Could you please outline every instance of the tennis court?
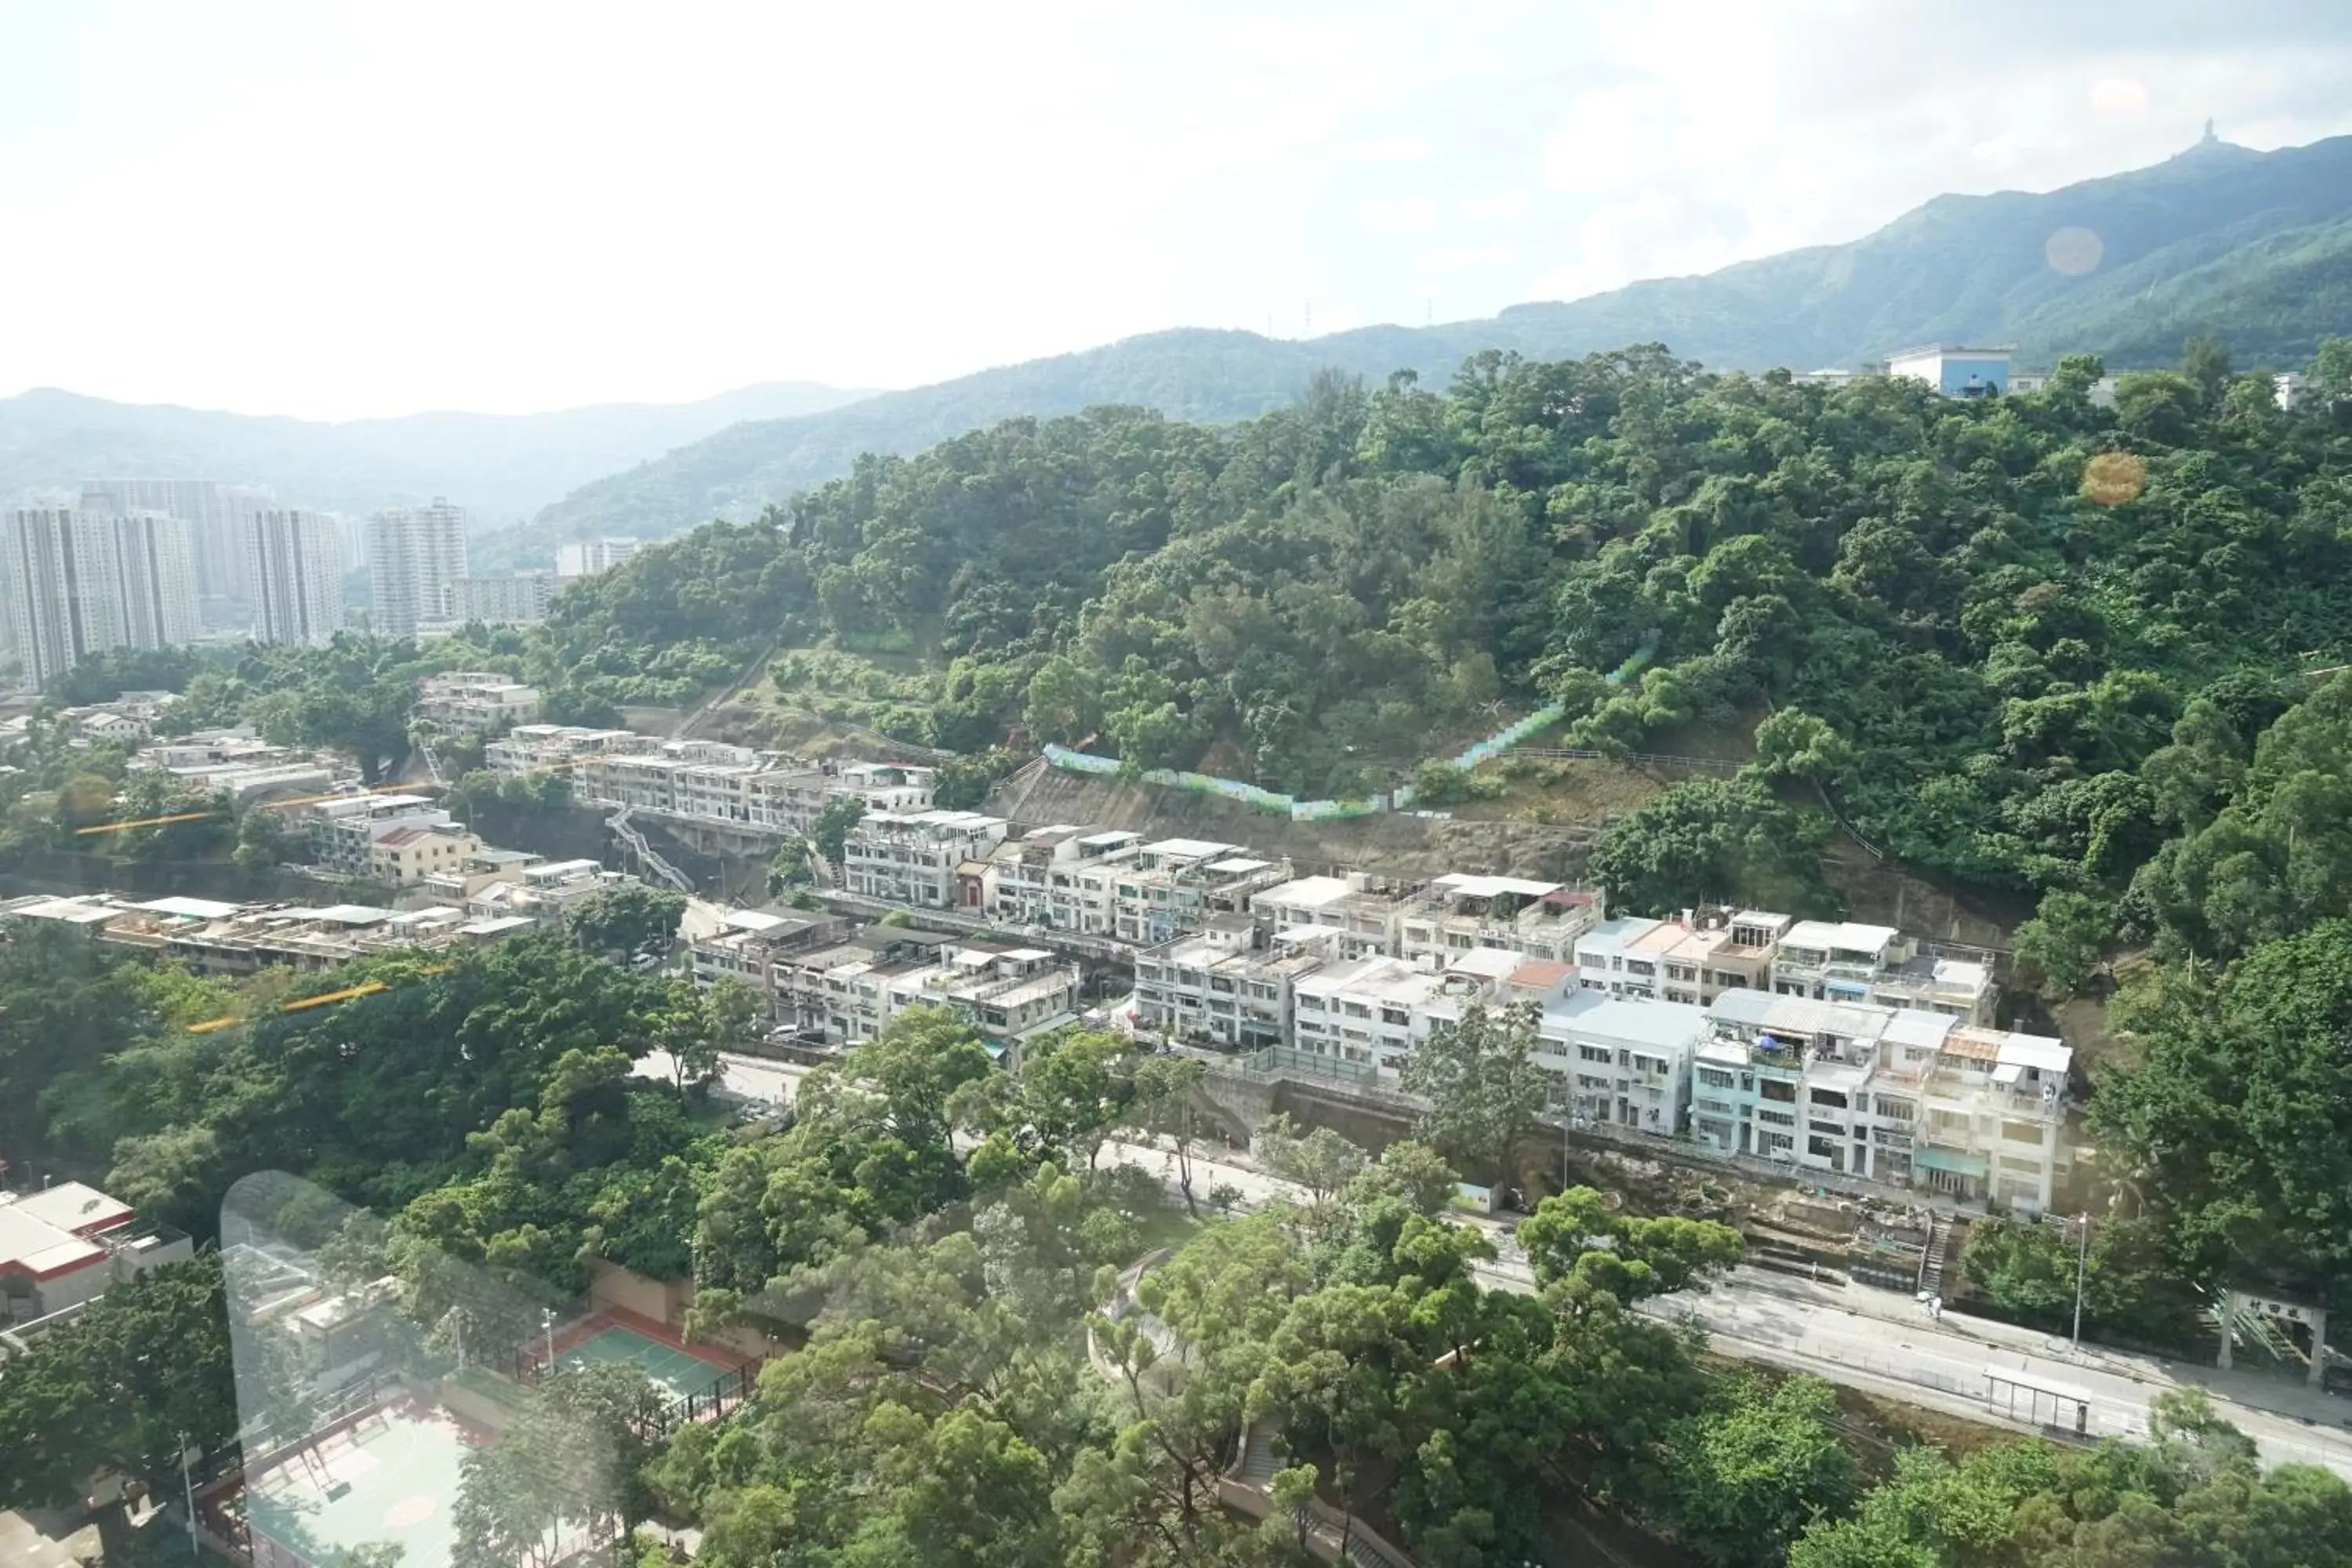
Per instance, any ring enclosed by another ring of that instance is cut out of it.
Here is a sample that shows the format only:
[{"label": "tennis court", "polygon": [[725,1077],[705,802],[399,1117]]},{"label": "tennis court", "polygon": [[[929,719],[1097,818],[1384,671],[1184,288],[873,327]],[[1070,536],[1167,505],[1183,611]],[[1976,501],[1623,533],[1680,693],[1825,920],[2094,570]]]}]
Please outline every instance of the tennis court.
[{"label": "tennis court", "polygon": [[731,1361],[705,1358],[625,1325],[610,1323],[558,1353],[557,1365],[562,1371],[579,1371],[590,1366],[616,1363],[634,1364],[675,1401],[692,1395],[707,1398],[719,1380],[737,1369]]},{"label": "tennis court", "polygon": [[461,1457],[467,1446],[457,1422],[436,1410],[384,1405],[278,1458],[268,1469],[247,1478],[243,1501],[257,1568],[331,1563],[356,1546],[387,1542],[403,1547],[402,1563],[420,1567],[449,1562],[454,1543],[453,1511],[458,1493]]}]

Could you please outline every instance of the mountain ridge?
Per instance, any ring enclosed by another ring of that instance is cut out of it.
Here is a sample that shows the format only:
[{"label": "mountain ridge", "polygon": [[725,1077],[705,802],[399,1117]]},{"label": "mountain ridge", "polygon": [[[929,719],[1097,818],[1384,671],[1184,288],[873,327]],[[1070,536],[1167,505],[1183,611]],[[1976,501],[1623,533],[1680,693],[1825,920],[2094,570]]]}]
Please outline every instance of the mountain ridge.
[{"label": "mountain ridge", "polygon": [[[1397,368],[1441,377],[1484,348],[1559,359],[1650,341],[1720,369],[1853,367],[1914,342],[1990,340],[2014,343],[2021,361],[2047,364],[2063,352],[2102,352],[2117,369],[2168,363],[2186,337],[2209,329],[2249,358],[2299,365],[2326,333],[2352,331],[2352,136],[2267,152],[2209,141],[2154,164],[2047,191],[1938,195],[1860,238],[1735,263],[1708,274],[1647,279],[1576,300],[1520,302],[1486,318],[1421,327],[1373,325],[1299,342],[1219,329],[1178,328],[877,396],[846,408],[729,429],[626,472],[605,476],[548,507],[508,548],[545,552],[560,539],[614,530],[663,534],[715,517],[748,519],[767,503],[845,472],[862,451],[908,453],[1002,417],[1065,416],[1095,403],[1139,403],[1183,419],[1245,419],[1288,401],[1322,367],[1380,379]],[[2063,271],[2050,260],[2053,236],[2078,228],[2096,237],[2097,253],[2087,271]]]},{"label": "mountain ridge", "polygon": [[621,463],[646,460],[741,422],[838,407],[871,393],[799,380],[754,384],[685,403],[608,403],[524,415],[488,415],[450,409],[344,421],[319,421],[281,415],[245,415],[171,403],[125,403],[54,387],[36,387],[0,400],[0,498],[100,477],[206,477],[273,488],[289,504],[355,512],[443,494],[488,518],[521,516]]}]

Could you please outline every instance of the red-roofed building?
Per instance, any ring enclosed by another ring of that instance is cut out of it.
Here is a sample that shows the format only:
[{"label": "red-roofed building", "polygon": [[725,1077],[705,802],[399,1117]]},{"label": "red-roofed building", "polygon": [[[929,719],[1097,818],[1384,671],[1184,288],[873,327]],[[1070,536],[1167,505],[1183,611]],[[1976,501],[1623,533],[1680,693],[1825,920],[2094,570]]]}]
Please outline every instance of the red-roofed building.
[{"label": "red-roofed building", "polygon": [[486,848],[483,841],[476,835],[453,824],[404,823],[378,834],[367,847],[368,875],[396,888],[408,886],[457,868]]},{"label": "red-roofed building", "polygon": [[134,1226],[132,1209],[112,1197],[76,1182],[23,1194],[0,1194],[0,1324],[28,1322],[80,1306],[115,1284],[159,1264],[187,1259],[193,1251],[188,1238],[173,1231]]}]

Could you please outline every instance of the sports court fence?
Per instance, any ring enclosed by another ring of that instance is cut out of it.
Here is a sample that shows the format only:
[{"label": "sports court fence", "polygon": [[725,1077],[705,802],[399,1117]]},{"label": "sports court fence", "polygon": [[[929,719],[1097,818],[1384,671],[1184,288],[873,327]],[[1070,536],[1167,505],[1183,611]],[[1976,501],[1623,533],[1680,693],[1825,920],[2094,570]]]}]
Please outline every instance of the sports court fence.
[{"label": "sports court fence", "polygon": [[637,1426],[638,1435],[648,1441],[661,1441],[683,1425],[720,1419],[737,1412],[755,1393],[765,1356],[722,1366],[688,1349],[665,1326],[613,1310],[601,1310],[573,1318],[548,1333],[518,1346],[501,1371],[524,1386],[537,1386],[548,1374],[550,1350],[559,1368],[569,1352],[606,1332],[619,1329],[667,1349],[679,1351],[712,1367],[709,1381],[670,1392],[658,1407]]}]

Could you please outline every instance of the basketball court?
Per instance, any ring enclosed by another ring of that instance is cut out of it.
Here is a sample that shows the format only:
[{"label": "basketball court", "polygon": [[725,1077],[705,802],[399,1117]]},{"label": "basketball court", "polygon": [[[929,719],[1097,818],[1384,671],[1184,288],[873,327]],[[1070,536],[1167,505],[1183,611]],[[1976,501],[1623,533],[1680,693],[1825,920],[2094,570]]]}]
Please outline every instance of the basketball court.
[{"label": "basketball court", "polygon": [[403,1563],[422,1567],[449,1562],[454,1544],[453,1517],[467,1439],[457,1423],[445,1413],[404,1404],[383,1404],[311,1441],[277,1457],[265,1470],[247,1476],[243,1502],[257,1568],[295,1568],[334,1562],[343,1552],[368,1543],[393,1542],[404,1548]]}]

